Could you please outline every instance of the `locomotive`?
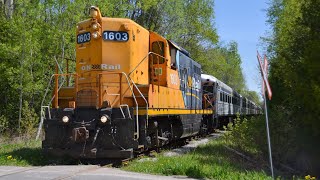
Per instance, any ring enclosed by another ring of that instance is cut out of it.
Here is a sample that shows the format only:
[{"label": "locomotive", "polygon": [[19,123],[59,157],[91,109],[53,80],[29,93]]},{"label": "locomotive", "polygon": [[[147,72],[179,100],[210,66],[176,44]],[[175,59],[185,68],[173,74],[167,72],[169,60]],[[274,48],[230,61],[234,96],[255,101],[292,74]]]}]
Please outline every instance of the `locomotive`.
[{"label": "locomotive", "polygon": [[90,11],[90,19],[77,23],[76,36],[76,68],[75,73],[53,74],[54,86],[51,106],[46,106],[47,110],[44,119],[44,126],[45,136],[41,146],[45,152],[60,156],[66,155],[76,158],[132,158],[136,153],[159,147],[177,140],[197,135],[213,132],[219,121],[223,119],[229,119],[237,113],[244,115],[259,114],[259,107],[233,90],[228,86],[211,75],[201,74],[201,65],[190,58],[190,54],[180,46],[154,32],[149,31],[130,19],[102,17],[98,8],[91,6]]}]

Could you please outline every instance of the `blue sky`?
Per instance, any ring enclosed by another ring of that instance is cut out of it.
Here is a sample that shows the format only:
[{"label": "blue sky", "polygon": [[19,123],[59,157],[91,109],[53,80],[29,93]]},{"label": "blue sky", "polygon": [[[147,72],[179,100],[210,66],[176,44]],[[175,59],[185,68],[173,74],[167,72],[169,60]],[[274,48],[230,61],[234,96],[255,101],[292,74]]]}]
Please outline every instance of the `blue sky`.
[{"label": "blue sky", "polygon": [[261,49],[261,42],[260,37],[265,36],[268,29],[271,29],[267,26],[266,19],[266,10],[268,7],[267,0],[215,0],[215,26],[217,29],[218,34],[220,38],[220,41],[226,44],[231,41],[234,41],[238,43],[238,48],[242,61],[242,71],[243,71],[248,89],[256,91],[260,94],[261,90],[260,89],[260,75],[258,69],[258,63],[256,57],[256,50]]}]

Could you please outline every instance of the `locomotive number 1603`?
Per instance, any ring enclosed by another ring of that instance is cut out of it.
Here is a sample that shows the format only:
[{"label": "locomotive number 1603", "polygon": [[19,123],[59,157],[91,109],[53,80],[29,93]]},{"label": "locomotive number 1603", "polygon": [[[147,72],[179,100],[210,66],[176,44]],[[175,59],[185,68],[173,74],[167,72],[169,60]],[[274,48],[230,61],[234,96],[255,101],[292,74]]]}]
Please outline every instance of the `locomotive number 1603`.
[{"label": "locomotive number 1603", "polygon": [[103,34],[103,39],[109,41],[120,41],[124,42],[128,41],[129,37],[127,32],[115,31],[104,31]]},{"label": "locomotive number 1603", "polygon": [[91,36],[90,32],[86,32],[86,33],[79,34],[77,37],[77,43],[80,44],[87,42],[89,42],[91,38]]}]

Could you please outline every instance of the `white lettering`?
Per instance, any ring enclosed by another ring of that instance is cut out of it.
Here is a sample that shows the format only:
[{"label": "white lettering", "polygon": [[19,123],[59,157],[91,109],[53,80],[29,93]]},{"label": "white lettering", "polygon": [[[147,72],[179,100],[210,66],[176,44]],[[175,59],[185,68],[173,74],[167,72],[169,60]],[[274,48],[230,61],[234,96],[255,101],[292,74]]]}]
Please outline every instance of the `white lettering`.
[{"label": "white lettering", "polygon": [[108,69],[108,65],[106,64],[101,64],[101,69],[103,70],[107,70]]},{"label": "white lettering", "polygon": [[176,74],[170,74],[170,76],[171,84],[176,85],[178,85],[178,78]]},{"label": "white lettering", "polygon": [[91,65],[85,65],[81,67],[81,70],[85,71],[86,70],[90,70],[91,69]]},{"label": "white lettering", "polygon": [[193,88],[197,88],[197,85],[194,77],[192,77],[192,84]]},{"label": "white lettering", "polygon": [[81,70],[83,71],[87,71],[92,69],[92,68],[96,70],[98,69],[105,70],[119,70],[121,69],[121,65],[119,64],[112,65],[108,64],[94,64],[92,65],[85,65],[81,66]]},{"label": "white lettering", "polygon": [[108,39],[110,40],[114,40],[114,32],[109,32]]}]

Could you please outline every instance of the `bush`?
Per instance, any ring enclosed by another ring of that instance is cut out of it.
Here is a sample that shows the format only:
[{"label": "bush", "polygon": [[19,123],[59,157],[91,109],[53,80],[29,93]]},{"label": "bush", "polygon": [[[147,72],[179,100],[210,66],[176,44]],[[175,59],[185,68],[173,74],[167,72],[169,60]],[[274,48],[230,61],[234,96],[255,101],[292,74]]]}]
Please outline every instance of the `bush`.
[{"label": "bush", "polygon": [[20,130],[21,128],[20,132],[29,138],[33,135],[35,134],[37,125],[39,121],[39,117],[38,116],[33,108],[29,107],[28,102],[25,101],[23,105],[22,114],[21,125]]},{"label": "bush", "polygon": [[28,102],[24,100],[21,113],[20,129],[18,123],[18,109],[9,113],[0,115],[0,133],[1,141],[6,141],[14,138],[15,140],[20,139],[29,139],[35,136],[36,131],[39,120],[39,118],[35,111],[33,107],[30,107]]},{"label": "bush", "polygon": [[0,118],[0,134],[3,134],[7,129],[8,131],[9,126],[9,122],[7,118],[3,115],[1,115]]},{"label": "bush", "polygon": [[244,152],[249,154],[253,154],[259,156],[263,153],[267,146],[266,137],[266,133],[264,123],[264,118],[260,117],[253,117],[248,120],[247,118],[241,119],[238,115],[237,117],[234,121],[234,125],[231,123],[229,123],[226,129],[229,130],[225,135],[225,139],[229,145]]},{"label": "bush", "polygon": [[[9,128],[10,130],[10,125],[8,119],[5,115],[1,115],[0,118],[0,144],[2,144],[4,142],[8,141],[9,138],[10,140]],[[0,148],[1,150],[1,145]]]},{"label": "bush", "polygon": [[[301,150],[298,139],[308,139],[301,133],[296,133],[301,129],[293,123],[285,119],[294,119],[291,114],[286,112],[280,107],[273,107],[269,109],[273,112],[269,116],[270,138],[271,138],[272,154],[273,162],[276,169],[281,168],[283,164],[300,171],[301,174],[306,173],[316,167],[316,157],[313,162],[311,159],[311,153],[313,149],[306,148]],[[249,119],[237,117],[234,121],[234,125],[230,122],[225,129],[230,130],[225,133],[224,139],[229,146],[236,149],[260,162],[268,162],[268,147],[266,134],[265,117],[263,116],[257,116]],[[317,150],[317,145],[314,145],[314,149]]]}]

